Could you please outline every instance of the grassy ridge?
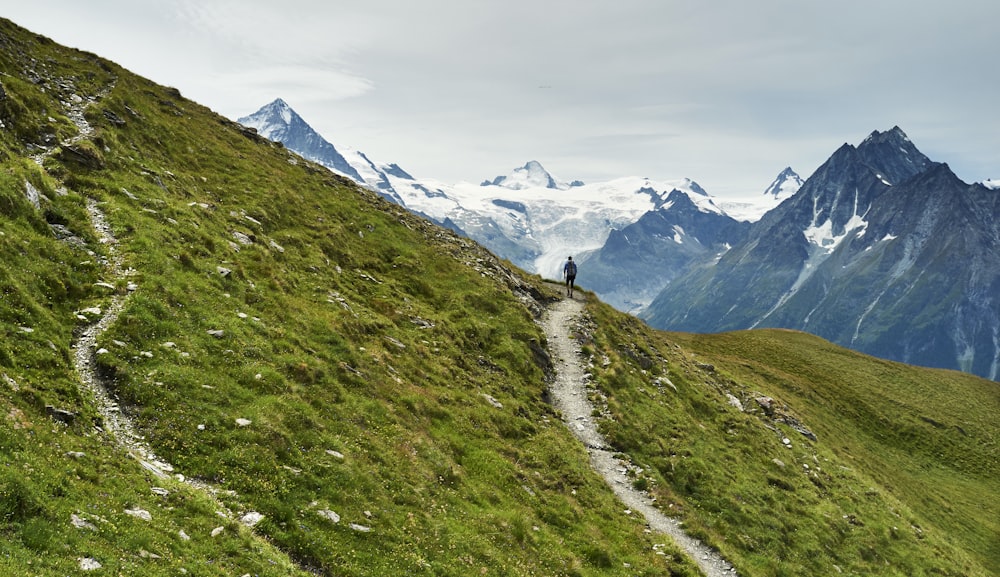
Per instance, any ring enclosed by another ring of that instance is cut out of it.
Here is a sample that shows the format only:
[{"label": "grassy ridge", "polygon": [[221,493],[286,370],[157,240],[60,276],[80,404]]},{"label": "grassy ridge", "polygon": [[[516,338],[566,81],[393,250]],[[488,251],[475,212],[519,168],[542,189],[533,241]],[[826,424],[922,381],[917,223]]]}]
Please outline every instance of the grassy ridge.
[{"label": "grassy ridge", "polygon": [[[125,574],[286,575],[310,570],[339,575],[430,574],[576,575],[695,574],[690,563],[652,550],[660,540],[646,533],[588,468],[586,454],[543,400],[547,367],[542,335],[533,317],[545,293],[476,245],[429,224],[179,96],[93,56],[62,48],[4,22],[0,23],[3,141],[0,237],[4,288],[0,311],[4,335],[0,369],[10,383],[3,389],[2,486],[0,573],[58,575],[73,572],[84,557]],[[74,312],[110,303],[110,291],[96,282],[113,284],[121,295],[134,283],[117,322],[98,340],[100,372],[156,453],[186,475],[219,488],[219,505],[184,483],[153,478],[97,429],[104,424],[74,375],[69,343],[83,325]],[[86,199],[96,199],[111,226],[127,276],[115,279],[104,263],[111,249],[99,243],[84,209]],[[77,134],[69,102],[94,98],[85,113],[94,134],[68,147],[57,144]],[[76,414],[68,425],[47,417],[45,405]],[[250,510],[264,515],[252,531],[236,521]],[[74,242],[54,239],[53,223],[66,227]],[[39,208],[32,207],[25,182],[40,193]],[[43,170],[26,157],[47,150]],[[220,504],[231,512],[225,520],[215,513]],[[151,521],[128,512],[149,512]]]},{"label": "grassy ridge", "polygon": [[[646,473],[635,481],[651,487],[666,509],[680,512],[689,528],[717,547],[744,572],[762,575],[820,575],[836,573],[867,575],[994,575],[1000,569],[998,489],[997,410],[1000,406],[1000,392],[995,383],[956,372],[923,369],[882,361],[843,349],[803,333],[771,330],[709,335],[655,333],[601,306],[590,307],[595,322],[589,350],[595,357],[596,377],[614,421],[604,423],[615,446],[633,457]],[[773,399],[771,416],[756,399]]]}]

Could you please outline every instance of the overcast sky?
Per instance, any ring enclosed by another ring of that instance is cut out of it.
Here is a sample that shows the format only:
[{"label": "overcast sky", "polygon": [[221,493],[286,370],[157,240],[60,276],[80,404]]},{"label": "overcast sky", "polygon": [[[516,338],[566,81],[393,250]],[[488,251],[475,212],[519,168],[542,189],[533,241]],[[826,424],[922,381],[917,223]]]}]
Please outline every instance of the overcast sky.
[{"label": "overcast sky", "polygon": [[598,181],[629,175],[662,180],[690,177],[716,196],[758,195],[786,165],[807,177],[843,143],[859,144],[870,132],[899,126],[931,160],[945,162],[967,183],[1000,176],[1000,1],[841,0],[837,2],[793,0],[269,0],[0,0],[0,15],[60,43],[94,52],[235,120],[280,96],[333,145],[359,149],[378,162],[395,162],[415,176],[480,183],[536,159],[560,180]]}]

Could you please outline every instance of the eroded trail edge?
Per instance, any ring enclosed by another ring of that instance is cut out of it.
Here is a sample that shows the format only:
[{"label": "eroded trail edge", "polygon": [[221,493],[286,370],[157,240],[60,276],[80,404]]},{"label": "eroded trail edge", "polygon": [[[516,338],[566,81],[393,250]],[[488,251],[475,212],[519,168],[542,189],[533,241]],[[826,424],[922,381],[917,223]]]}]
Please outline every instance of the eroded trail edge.
[{"label": "eroded trail edge", "polygon": [[563,299],[549,306],[542,318],[541,324],[547,336],[550,352],[557,374],[550,388],[554,405],[561,413],[568,427],[587,447],[592,468],[602,476],[620,500],[631,510],[643,514],[651,530],[667,535],[690,556],[708,577],[731,577],[737,574],[736,570],[715,551],[700,541],[686,534],[675,519],[668,517],[655,507],[647,494],[634,488],[626,474],[627,464],[616,457],[597,428],[593,415],[594,408],[588,397],[589,378],[578,343],[570,337],[570,329],[579,322],[584,310],[583,302],[571,299]]}]

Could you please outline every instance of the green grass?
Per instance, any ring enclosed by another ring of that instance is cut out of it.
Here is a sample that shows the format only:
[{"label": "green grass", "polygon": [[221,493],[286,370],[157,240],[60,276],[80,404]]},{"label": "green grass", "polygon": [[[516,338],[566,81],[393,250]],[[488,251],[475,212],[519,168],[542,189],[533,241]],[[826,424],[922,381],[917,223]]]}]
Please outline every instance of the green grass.
[{"label": "green grass", "polygon": [[[89,54],[69,50],[0,21],[0,319],[0,574],[65,575],[78,571],[80,557],[99,560],[103,574],[329,575],[697,575],[695,567],[662,538],[648,533],[589,468],[587,454],[544,400],[547,365],[537,352],[544,339],[532,313],[550,294],[540,279],[520,273],[469,241],[431,225],[183,98],[176,90],[156,85]],[[643,469],[631,480],[739,567],[740,575],[987,575],[998,573],[996,383],[875,361],[796,333],[767,331],[706,337],[654,333],[634,319],[592,303],[591,328],[577,336],[594,360],[594,377],[614,419],[601,424],[610,441]],[[74,312],[111,303],[112,293],[98,282],[112,282],[121,296],[135,282],[118,319],[99,339],[98,368],[153,450],[185,475],[219,489],[216,500],[185,483],[153,477],[102,432],[103,420],[74,372],[71,345],[84,324]],[[95,132],[72,151],[53,149],[40,168],[30,157],[76,133],[65,105],[73,95],[102,96],[85,113]],[[96,200],[112,228],[127,278],[114,278],[87,215],[86,200]],[[818,436],[815,442],[763,414],[752,398],[764,394]],[[265,516],[252,530],[235,521],[249,510]],[[50,418],[48,406],[76,414],[68,425]],[[36,209],[26,198],[27,182],[44,196]],[[50,224],[66,228],[76,239],[58,241]],[[742,399],[746,413],[729,405],[726,392]],[[151,522],[124,512],[148,510]],[[73,515],[94,527],[75,528]]]},{"label": "green grass", "polygon": [[[58,575],[75,572],[82,556],[98,560],[108,574],[288,575],[314,571],[334,575],[627,575],[696,574],[690,562],[652,550],[662,539],[647,534],[589,468],[586,453],[543,399],[546,371],[535,351],[544,338],[515,288],[540,294],[540,278],[514,278],[507,265],[471,242],[431,225],[262,139],[247,136],[236,126],[177,94],[85,53],[68,50],[0,22],[0,74],[7,99],[0,103],[0,120],[17,130],[0,131],[0,232],[3,339],[0,368],[18,387],[1,384],[3,482],[0,573]],[[136,284],[115,324],[98,340],[100,372],[155,452],[184,475],[219,488],[218,504],[187,485],[153,478],[97,429],[103,421],[76,380],[69,347],[82,325],[73,312],[89,306],[107,307],[112,296],[98,281]],[[63,105],[71,93],[104,96],[85,111],[95,133],[71,152],[54,150],[41,169],[25,157],[76,132]],[[96,199],[112,228],[128,278],[113,278],[103,262],[110,254],[89,226],[85,199]],[[46,415],[46,404],[77,413],[71,425],[56,423]],[[76,246],[55,239],[49,224],[63,224],[83,241]],[[251,531],[234,520],[250,510],[265,516]],[[38,210],[26,201],[25,181],[45,195]],[[78,529],[69,522],[74,514],[89,520],[95,529]],[[123,513],[136,508],[151,512],[151,523]],[[167,498],[151,492],[153,485],[169,489]],[[336,524],[319,512],[338,513]]]},{"label": "green grass", "polygon": [[[598,359],[606,355],[611,363],[597,363],[597,381],[616,420],[603,423],[613,446],[627,453],[649,473],[654,492],[667,511],[677,511],[690,530],[721,550],[743,572],[756,575],[822,575],[837,572],[864,575],[994,575],[1000,568],[1000,510],[994,497],[999,492],[996,412],[1000,405],[1000,391],[994,383],[956,372],[922,369],[883,361],[848,351],[803,333],[773,330],[707,335],[654,333],[602,306],[590,307],[596,326],[589,349]],[[767,417],[755,397],[773,397],[779,418]],[[798,422],[817,436],[814,442],[790,425]],[[727,393],[741,400],[744,412],[730,404]]]}]

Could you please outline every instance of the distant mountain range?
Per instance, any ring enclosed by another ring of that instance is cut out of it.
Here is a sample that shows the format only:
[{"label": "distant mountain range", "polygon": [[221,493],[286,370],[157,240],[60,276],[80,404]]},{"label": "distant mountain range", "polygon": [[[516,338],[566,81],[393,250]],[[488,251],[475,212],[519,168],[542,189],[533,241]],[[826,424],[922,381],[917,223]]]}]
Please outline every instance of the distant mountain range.
[{"label": "distant mountain range", "polygon": [[277,100],[239,121],[290,149],[368,187],[399,204],[466,235],[530,272],[558,279],[561,262],[571,253],[580,264],[580,283],[617,308],[635,313],[656,328],[697,332],[714,332],[761,327],[801,329],[863,352],[908,363],[963,370],[996,380],[1000,374],[1000,243],[1000,198],[995,181],[971,185],[962,182],[946,166],[926,158],[898,127],[869,135],[859,146],[844,144],[805,182],[789,167],[751,202],[728,202],[711,196],[692,180],[661,182],[631,176],[601,183],[566,182],[555,178],[535,161],[477,185],[415,178],[394,164],[375,164],[361,153],[345,148],[343,154],[316,133],[283,101]]},{"label": "distant mountain range", "polygon": [[[749,201],[733,202],[712,197],[692,180],[658,181],[637,177],[625,177],[605,182],[560,181],[535,160],[506,174],[475,184],[464,182],[449,184],[431,179],[418,179],[395,164],[374,163],[362,152],[332,145],[312,129],[285,101],[278,99],[238,121],[266,137],[373,190],[392,201],[471,238],[524,269],[552,279],[560,277],[561,263],[571,254],[580,264],[585,287],[595,290],[603,300],[623,310],[640,310],[675,276],[694,259],[734,241],[729,231],[715,241],[713,230],[742,231],[739,221],[754,220],[796,191],[802,180],[787,167],[765,192]],[[659,246],[658,238],[671,238],[671,244]],[[650,264],[659,257],[666,257],[660,264]]]}]

